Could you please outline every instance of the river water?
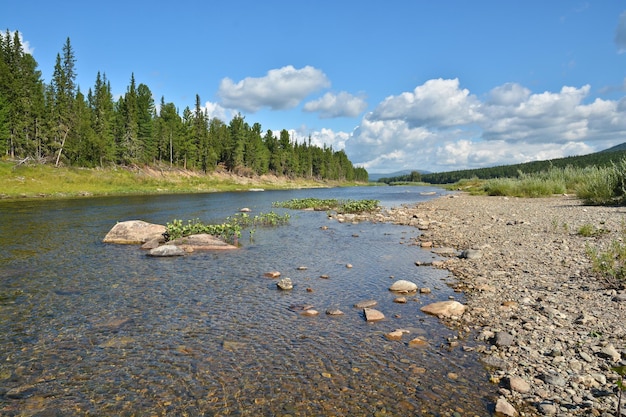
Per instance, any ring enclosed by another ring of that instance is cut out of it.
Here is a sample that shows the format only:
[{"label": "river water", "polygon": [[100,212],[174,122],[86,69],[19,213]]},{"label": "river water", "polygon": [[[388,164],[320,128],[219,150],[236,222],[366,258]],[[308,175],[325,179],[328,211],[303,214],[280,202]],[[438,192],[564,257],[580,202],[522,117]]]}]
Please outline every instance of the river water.
[{"label": "river water", "polygon": [[[183,195],[136,196],[0,202],[0,416],[388,416],[487,416],[495,393],[474,353],[448,347],[447,340],[457,333],[419,311],[421,305],[454,297],[462,302],[462,296],[448,287],[453,278],[444,271],[415,266],[415,262],[433,260],[431,253],[409,243],[420,234],[416,228],[373,223],[347,224],[328,219],[326,213],[272,208],[272,202],[308,197],[348,199],[378,199],[385,208],[434,198],[420,193],[436,190],[423,187],[358,187],[346,188]],[[136,246],[103,244],[102,239],[117,221],[137,219],[163,224],[174,219],[221,222],[246,206],[255,214],[272,211],[291,214],[290,224],[274,228],[258,228],[251,237],[244,230],[239,251],[194,253],[181,258],[155,259]],[[394,303],[389,287],[395,279],[406,279],[433,290],[429,295],[410,296],[407,304]],[[379,323],[367,323],[355,303],[373,298],[387,318]],[[296,284],[292,291],[278,291],[275,280],[262,276],[267,271],[279,271]],[[402,341],[388,341],[383,334],[399,328],[412,332]],[[290,306],[312,304],[320,316],[306,318]],[[427,348],[409,347],[407,342],[418,335],[429,341]],[[346,314],[332,317],[324,312],[333,307]]]}]

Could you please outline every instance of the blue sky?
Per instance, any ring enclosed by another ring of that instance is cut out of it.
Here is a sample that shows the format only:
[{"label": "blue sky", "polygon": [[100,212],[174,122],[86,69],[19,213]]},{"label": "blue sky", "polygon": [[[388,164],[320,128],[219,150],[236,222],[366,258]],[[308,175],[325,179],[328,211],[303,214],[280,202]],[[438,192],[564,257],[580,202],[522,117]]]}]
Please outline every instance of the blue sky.
[{"label": "blue sky", "polygon": [[83,93],[93,87],[98,71],[107,75],[115,95],[124,94],[134,72],[136,82],[148,85],[156,101],[174,102],[181,110],[194,106],[196,93],[211,115],[227,122],[239,111],[249,123],[261,122],[263,129],[290,130],[294,138],[345,150],[352,162],[376,174],[408,169],[443,171],[505,164],[591,153],[626,141],[626,4],[622,1],[420,1],[416,0],[362,1],[189,1],[184,3],[152,1],[36,1],[6,2],[0,15],[0,29],[19,30],[29,51],[34,55],[46,83],[51,77],[55,59],[69,36],[77,58],[78,82]]}]

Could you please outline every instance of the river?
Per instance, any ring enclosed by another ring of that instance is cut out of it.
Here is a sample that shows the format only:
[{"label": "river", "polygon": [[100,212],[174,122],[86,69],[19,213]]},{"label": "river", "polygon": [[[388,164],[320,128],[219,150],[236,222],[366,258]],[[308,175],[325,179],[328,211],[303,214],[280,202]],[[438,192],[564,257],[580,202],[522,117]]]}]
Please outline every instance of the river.
[{"label": "river", "polygon": [[[464,300],[447,285],[454,279],[445,271],[415,266],[415,262],[433,260],[433,254],[409,243],[419,235],[417,228],[373,223],[346,224],[328,218],[326,213],[272,208],[273,202],[299,198],[378,199],[386,208],[433,198],[422,193],[443,190],[424,187],[354,187],[342,188],[254,192],[8,201],[0,202],[0,415],[7,416],[394,416],[487,416],[497,388],[489,385],[477,355],[446,343],[458,333],[419,311],[421,305],[451,298]],[[206,222],[221,222],[246,206],[253,214],[272,211],[291,214],[290,224],[273,228],[257,228],[252,237],[244,230],[238,251],[193,253],[181,258],[150,258],[137,246],[103,244],[102,239],[117,221],[137,219],[163,224],[174,219],[199,219]],[[410,296],[407,304],[394,303],[389,287],[396,279],[406,279],[433,290],[431,294]],[[354,303],[374,298],[386,320],[368,324]],[[276,281],[262,276],[267,271],[279,271],[296,284],[292,291],[278,291]],[[403,341],[389,341],[383,335],[398,328],[410,331]],[[293,305],[312,305],[321,314],[305,318]],[[429,341],[427,348],[409,347],[407,342],[418,335]],[[324,312],[333,307],[346,314],[332,317]]]}]

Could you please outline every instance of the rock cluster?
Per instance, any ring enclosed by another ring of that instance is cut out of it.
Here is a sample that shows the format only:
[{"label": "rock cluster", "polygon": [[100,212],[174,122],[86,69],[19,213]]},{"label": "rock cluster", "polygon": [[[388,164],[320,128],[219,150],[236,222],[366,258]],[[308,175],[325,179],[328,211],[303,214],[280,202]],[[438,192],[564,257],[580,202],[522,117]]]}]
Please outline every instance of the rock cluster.
[{"label": "rock cluster", "polygon": [[165,243],[164,233],[166,232],[166,227],[162,225],[154,224],[139,220],[131,220],[129,221],[119,222],[104,236],[103,243],[128,244],[142,244],[141,248],[147,250],[147,255],[154,257],[166,257],[181,256],[195,251],[218,250],[227,250],[236,249],[237,247],[229,244],[214,236],[207,234],[199,234],[178,238]]},{"label": "rock cluster", "polygon": [[[423,232],[413,243],[427,250],[439,249],[437,256],[442,258],[426,265],[448,269],[456,278],[455,290],[466,293],[468,308],[464,315],[449,324],[459,330],[460,349],[479,351],[491,381],[499,385],[501,397],[497,402],[497,411],[502,415],[612,416],[617,414],[616,383],[619,375],[610,368],[626,365],[626,290],[620,285],[610,285],[593,273],[588,248],[604,250],[614,241],[621,241],[624,231],[624,209],[617,207],[590,207],[569,196],[529,199],[477,196],[455,194],[416,205],[384,210],[369,216],[370,221],[390,222],[418,227]],[[583,226],[600,232],[588,236],[579,232]],[[368,216],[363,216],[352,221],[368,220]]]}]

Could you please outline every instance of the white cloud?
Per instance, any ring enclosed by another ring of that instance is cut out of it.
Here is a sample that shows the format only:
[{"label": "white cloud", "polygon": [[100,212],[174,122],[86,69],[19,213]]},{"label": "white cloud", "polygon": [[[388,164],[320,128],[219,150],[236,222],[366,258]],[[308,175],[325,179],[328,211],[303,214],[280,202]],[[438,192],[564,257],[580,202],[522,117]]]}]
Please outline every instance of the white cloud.
[{"label": "white cloud", "polygon": [[309,112],[320,112],[320,118],[355,117],[362,113],[367,108],[367,104],[363,98],[352,95],[346,92],[340,92],[338,95],[328,92],[323,96],[316,100],[308,102],[304,105],[303,110]]},{"label": "white cloud", "polygon": [[[27,54],[33,55],[34,53],[35,48],[30,46],[30,45],[29,41],[24,40],[22,32],[18,32],[18,36],[20,43],[21,43],[23,52]],[[16,31],[9,31],[11,39],[12,43],[14,38]],[[6,34],[7,33],[2,33],[1,35],[3,38]]]},{"label": "white cloud", "polygon": [[618,101],[597,99],[589,102],[590,86],[575,87],[565,86],[558,92],[533,93],[521,85],[511,83],[493,88],[482,101],[459,87],[458,80],[430,80],[410,92],[386,98],[374,111],[365,115],[360,124],[345,143],[347,153],[353,163],[364,166],[371,172],[391,172],[403,169],[423,169],[433,171],[444,171],[550,159],[598,151],[626,141],[626,97]]},{"label": "white cloud", "polygon": [[412,126],[435,126],[446,127],[466,124],[477,121],[480,116],[478,110],[479,102],[477,98],[469,94],[468,89],[459,89],[459,79],[433,79],[415,88],[413,92],[406,92],[399,95],[387,97],[373,112],[372,118],[379,120],[403,120]]},{"label": "white cloud", "polygon": [[218,103],[213,103],[207,101],[203,108],[206,113],[210,119],[217,118],[224,122],[228,124],[236,114],[236,110],[228,109],[223,107]]},{"label": "white cloud", "polygon": [[620,53],[626,52],[626,10],[620,16],[615,36],[615,42],[617,46]]},{"label": "white cloud", "polygon": [[258,78],[248,77],[236,83],[229,78],[222,79],[219,86],[218,94],[221,98],[223,107],[238,109],[253,113],[265,107],[275,110],[294,108],[311,93],[330,86],[330,82],[324,73],[320,70],[310,66],[298,69],[290,65],[281,68],[269,70],[266,76]]}]

